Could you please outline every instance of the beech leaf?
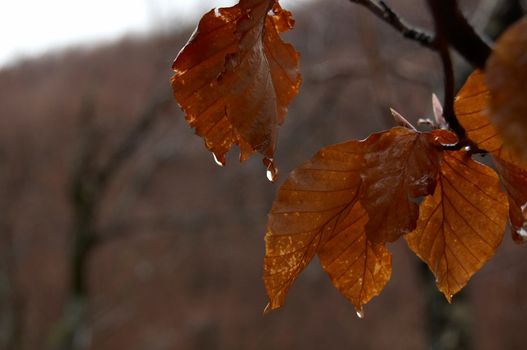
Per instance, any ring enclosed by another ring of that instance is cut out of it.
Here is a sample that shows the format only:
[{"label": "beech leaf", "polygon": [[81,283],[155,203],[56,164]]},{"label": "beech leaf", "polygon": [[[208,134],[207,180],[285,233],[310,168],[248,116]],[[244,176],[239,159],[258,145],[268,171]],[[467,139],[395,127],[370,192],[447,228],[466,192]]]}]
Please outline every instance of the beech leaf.
[{"label": "beech leaf", "polygon": [[361,198],[361,203],[368,213],[370,219],[366,227],[367,236],[374,242],[396,241],[400,236],[414,230],[419,211],[416,200],[420,197],[432,194],[435,186],[439,165],[440,150],[432,133],[421,133],[402,128],[394,128],[388,132],[373,134],[363,143],[364,161],[361,173],[363,180],[363,190]]},{"label": "beech leaf", "polygon": [[240,0],[238,4],[232,7],[212,10],[203,16],[195,32],[174,61],[172,84],[175,98],[186,114],[187,121],[205,141],[206,147],[213,152],[216,160],[221,164],[225,164],[225,155],[234,143],[240,147],[240,160],[245,160],[255,151],[272,160],[276,145],[278,125],[282,123],[287,112],[287,106],[298,92],[301,80],[298,68],[299,55],[291,45],[283,42],[279,34],[292,28],[294,23],[290,12],[283,10],[275,0]]},{"label": "beech leaf", "polygon": [[486,70],[487,82],[491,92],[491,118],[506,141],[520,157],[527,160],[527,95],[525,90],[527,79],[527,17],[525,17],[507,30],[499,39],[487,63]]},{"label": "beech leaf", "polygon": [[527,198],[527,162],[519,158],[503,141],[496,128],[488,117],[491,94],[486,84],[484,74],[476,70],[467,80],[455,101],[455,109],[459,120],[466,130],[469,138],[480,148],[490,152],[494,161],[508,195],[509,203],[509,214],[512,227],[512,236],[515,242],[522,243],[527,242],[527,212],[526,208]]},{"label": "beech leaf", "polygon": [[[415,198],[433,193],[438,172],[441,151],[438,141],[452,141],[452,133],[444,130],[430,133],[421,133],[405,128],[400,127],[372,135],[363,141],[352,141],[323,148],[310,160],[293,171],[279,190],[269,216],[266,237],[266,255],[264,261],[264,280],[270,301],[268,310],[280,307],[284,302],[287,292],[300,273],[317,253],[324,269],[329,275],[336,288],[361,312],[362,306],[383,289],[391,275],[391,256],[384,244],[386,240],[393,240],[415,228],[418,215],[418,208]],[[368,234],[368,224],[371,230]]]},{"label": "beech leaf", "polygon": [[318,152],[311,160],[294,170],[279,190],[275,201],[269,215],[268,228],[266,235],[266,255],[264,261],[264,280],[270,302],[267,310],[278,308],[283,304],[288,290],[299,274],[318,252],[323,266],[332,279],[336,287],[360,310],[365,303],[380,292],[390,277],[391,269],[391,258],[385,248],[369,242],[364,231],[367,215],[360,205],[359,198],[361,179],[359,172],[362,161],[362,154],[355,151],[362,146],[358,140],[327,147]]},{"label": "beech leaf", "polygon": [[383,243],[375,243],[370,241],[365,234],[364,226],[368,219],[367,214],[358,201],[342,219],[336,223],[335,233],[324,243],[319,252],[320,263],[330,277],[333,284],[346,298],[352,302],[358,313],[359,317],[363,317],[362,305],[367,303],[372,297],[377,295],[381,292],[391,276],[391,255]]},{"label": "beech leaf", "polygon": [[405,237],[409,246],[422,260],[426,262],[436,277],[437,285],[449,302],[455,294],[463,288],[474,273],[480,269],[484,263],[492,257],[501,241],[505,228],[508,208],[506,196],[501,191],[498,176],[492,169],[472,160],[467,152],[445,152],[442,159],[440,176],[433,196],[426,197],[421,206],[421,210],[416,230]]}]

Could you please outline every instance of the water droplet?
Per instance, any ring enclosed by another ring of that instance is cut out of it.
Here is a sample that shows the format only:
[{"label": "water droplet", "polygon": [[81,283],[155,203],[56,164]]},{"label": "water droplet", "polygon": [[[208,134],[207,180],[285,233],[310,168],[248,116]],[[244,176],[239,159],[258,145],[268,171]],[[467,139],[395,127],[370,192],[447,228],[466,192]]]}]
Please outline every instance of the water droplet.
[{"label": "water droplet", "polygon": [[527,231],[524,226],[519,228],[513,231],[513,239],[515,242],[520,244],[525,243],[527,242]]},{"label": "water droplet", "polygon": [[267,179],[271,182],[275,182],[278,178],[278,168],[275,166],[272,158],[263,158],[263,163],[266,167],[267,168],[266,173]]},{"label": "water droplet", "polygon": [[364,319],[365,315],[363,308],[361,307],[360,309],[356,310],[357,317],[360,319]]},{"label": "water droplet", "polygon": [[269,314],[272,310],[270,303],[267,303],[267,304],[264,309],[263,313],[264,315]]},{"label": "water droplet", "polygon": [[219,166],[222,167],[225,165],[225,159],[224,155],[223,155],[218,158],[216,154],[212,152],[215,163]]}]

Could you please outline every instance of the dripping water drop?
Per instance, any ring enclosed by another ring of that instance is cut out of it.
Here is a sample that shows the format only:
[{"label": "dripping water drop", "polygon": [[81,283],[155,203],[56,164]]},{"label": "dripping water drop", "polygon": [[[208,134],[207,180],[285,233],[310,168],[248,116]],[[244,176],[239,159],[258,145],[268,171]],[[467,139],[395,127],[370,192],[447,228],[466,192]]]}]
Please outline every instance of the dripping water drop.
[{"label": "dripping water drop", "polygon": [[217,165],[221,167],[223,167],[225,164],[225,162],[223,158],[222,157],[218,158],[215,153],[212,153],[213,155],[214,160]]},{"label": "dripping water drop", "polygon": [[356,311],[357,317],[360,319],[364,319],[365,315],[363,308],[362,307]]},{"label": "dripping water drop", "polygon": [[278,169],[275,165],[272,158],[263,158],[263,163],[266,167],[266,175],[267,179],[271,182],[275,182],[278,178]]},{"label": "dripping water drop", "polygon": [[271,182],[274,182],[275,180],[275,178],[273,173],[269,168],[266,172],[267,179]]},{"label": "dripping water drop", "polygon": [[520,244],[523,243],[527,242],[527,230],[523,227],[521,227],[514,231],[513,232],[513,238],[515,242]]}]

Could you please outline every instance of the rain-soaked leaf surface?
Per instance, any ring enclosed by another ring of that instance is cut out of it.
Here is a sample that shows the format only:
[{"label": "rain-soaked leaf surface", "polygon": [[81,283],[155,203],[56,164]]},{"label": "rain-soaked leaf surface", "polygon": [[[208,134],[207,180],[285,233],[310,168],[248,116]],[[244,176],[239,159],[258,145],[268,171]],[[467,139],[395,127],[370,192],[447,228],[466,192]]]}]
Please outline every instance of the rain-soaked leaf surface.
[{"label": "rain-soaked leaf surface", "polygon": [[320,263],[330,277],[333,284],[346,298],[352,302],[358,313],[359,317],[363,316],[362,305],[367,303],[372,297],[377,295],[381,292],[391,276],[391,255],[384,243],[373,243],[366,237],[364,226],[368,219],[367,214],[358,201],[353,206],[342,215],[342,219],[335,223],[334,233],[321,248],[319,252]]},{"label": "rain-soaked leaf surface", "polygon": [[[401,127],[373,135],[363,141],[352,141],[323,148],[311,160],[294,170],[279,191],[269,215],[268,227],[266,235],[266,255],[264,263],[264,279],[270,301],[269,309],[278,308],[283,304],[288,290],[296,278],[318,252],[321,263],[337,289],[352,302],[360,313],[363,304],[380,293],[389,279],[391,272],[391,257],[384,243],[414,228],[419,213],[415,198],[433,193],[439,167],[440,149],[436,140],[443,140],[448,132],[434,133],[421,133]],[[368,235],[366,226],[374,220],[375,231]],[[380,227],[384,230],[386,239],[378,235]]]},{"label": "rain-soaked leaf surface", "polygon": [[496,249],[501,242],[507,220],[507,212],[508,208],[506,196],[501,190],[498,176],[492,169],[472,160],[465,151],[445,152],[441,164],[441,171],[434,194],[426,198],[422,204],[416,230],[405,237],[409,246],[422,260],[426,262],[436,277],[438,287],[448,300],[465,286],[472,275],[482,267],[494,254]]},{"label": "rain-soaked leaf surface", "polygon": [[490,152],[496,165],[509,198],[509,214],[512,227],[511,231],[514,240],[519,243],[527,242],[527,162],[519,158],[508,146],[503,144],[502,138],[489,117],[490,92],[486,84],[484,74],[476,70],[469,78],[458,95],[455,102],[456,113],[460,122],[465,128],[470,139],[475,142],[477,146]]},{"label": "rain-soaked leaf surface", "polygon": [[416,200],[420,197],[433,193],[438,169],[440,151],[434,141],[432,133],[420,133],[404,128],[394,128],[390,132],[374,134],[367,140],[367,144],[364,150],[364,161],[361,173],[363,181],[363,192],[361,198],[361,203],[368,213],[370,219],[366,226],[367,235],[374,242],[396,241],[400,236],[414,230],[419,210]]},{"label": "rain-soaked leaf surface", "polygon": [[[266,238],[266,254],[264,264],[264,279],[270,301],[269,308],[274,309],[283,305],[288,290],[299,274],[317,253],[320,253],[321,262],[336,286],[358,309],[381,290],[390,276],[391,262],[388,252],[380,253],[380,248],[373,251],[364,231],[367,215],[360,205],[359,198],[361,183],[360,170],[363,157],[357,149],[362,147],[359,141],[351,141],[346,143],[327,147],[318,152],[311,160],[294,170],[279,191],[270,213]],[[374,277],[366,277],[367,269],[371,264],[380,265],[373,270],[382,272]],[[353,265],[354,258],[359,262]]]},{"label": "rain-soaked leaf surface", "polygon": [[278,125],[282,123],[287,112],[287,106],[298,92],[301,80],[298,68],[299,55],[291,45],[283,42],[279,34],[292,28],[294,23],[290,12],[283,10],[275,0],[242,0],[234,7],[212,10],[203,16],[196,30],[173,64],[175,74],[172,79],[174,96],[186,114],[187,121],[205,141],[206,146],[214,155],[219,164],[225,164],[225,155],[234,143],[240,147],[240,159],[245,161],[255,150],[268,159],[272,160],[275,151]]}]

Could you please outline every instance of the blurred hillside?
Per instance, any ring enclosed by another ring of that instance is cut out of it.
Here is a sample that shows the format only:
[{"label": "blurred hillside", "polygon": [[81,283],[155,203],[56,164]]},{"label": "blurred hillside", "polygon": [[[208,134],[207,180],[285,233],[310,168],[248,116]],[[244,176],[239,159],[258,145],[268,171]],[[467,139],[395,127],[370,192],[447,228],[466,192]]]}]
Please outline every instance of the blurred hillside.
[{"label": "blurred hillside", "polygon": [[[18,63],[0,74],[0,349],[46,349],[61,341],[75,325],[71,342],[76,349],[110,350],[229,349],[428,349],[425,302],[426,294],[419,263],[402,242],[389,247],[394,254],[394,273],[385,291],[365,308],[366,318],[359,321],[351,304],[335,290],[317,262],[311,265],[291,290],[286,307],[263,317],[262,311],[267,302],[261,278],[266,217],[279,184],[269,184],[258,156],[239,165],[236,150],[230,154],[226,168],[218,168],[199,137],[194,135],[172,97],[169,82],[172,61],[189,36],[192,28],[148,38],[130,38],[96,49],[73,49]],[[434,54],[404,39],[366,11],[345,1],[323,0],[295,12],[296,29],[286,36],[302,55],[303,86],[280,132],[277,159],[283,182],[288,172],[322,147],[393,126],[388,107],[395,108],[412,121],[431,116],[431,93],[441,93],[441,67]],[[474,349],[524,349],[522,331],[527,318],[525,247],[517,247],[507,235],[495,258],[470,282],[463,308],[450,309],[467,314]],[[423,2],[400,0],[395,5],[404,17],[419,26],[430,27]],[[476,18],[485,15],[478,1],[464,1],[464,10]],[[74,281],[83,266],[86,270],[85,280]],[[83,239],[91,235],[98,237],[94,241]]]}]

